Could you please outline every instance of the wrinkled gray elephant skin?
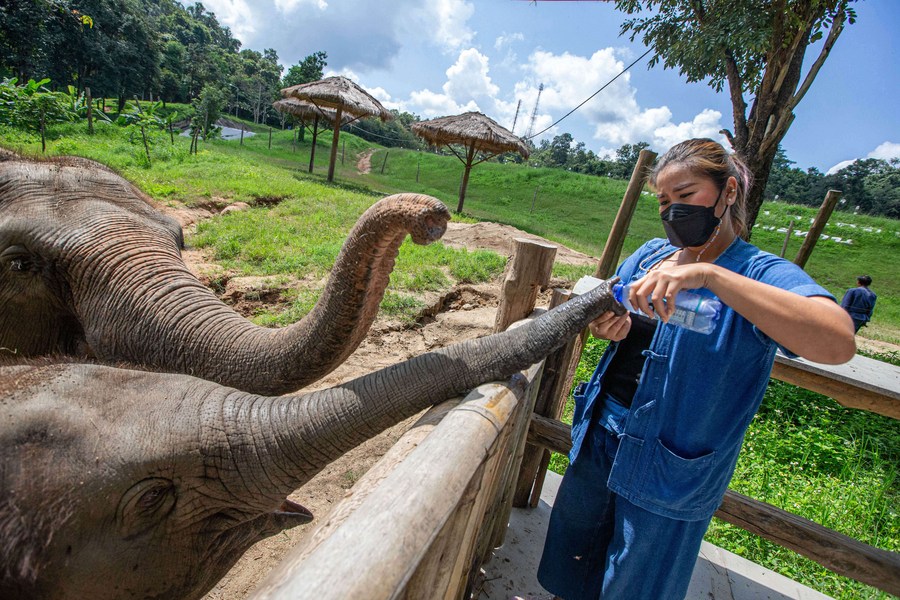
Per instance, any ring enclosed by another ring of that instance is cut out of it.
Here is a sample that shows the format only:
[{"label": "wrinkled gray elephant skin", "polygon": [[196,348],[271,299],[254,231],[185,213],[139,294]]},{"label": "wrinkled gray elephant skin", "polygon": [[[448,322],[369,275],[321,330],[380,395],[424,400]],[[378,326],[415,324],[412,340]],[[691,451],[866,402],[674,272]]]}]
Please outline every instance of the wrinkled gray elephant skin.
[{"label": "wrinkled gray elephant skin", "polygon": [[537,361],[583,329],[604,310],[625,311],[611,297],[609,282],[517,328],[430,352],[335,387],[294,396],[258,396],[185,375],[152,373],[96,365],[42,362],[0,367],[0,598],[106,599],[111,598],[197,598],[209,590],[254,542],[313,518],[304,507],[284,499],[329,463],[357,445],[428,406],[490,381],[504,378]]},{"label": "wrinkled gray elephant skin", "polygon": [[443,236],[450,213],[437,199],[417,194],[397,194],[378,201],[361,216],[342,247],[320,299],[312,311],[294,325],[277,330],[255,326],[224,304],[187,269],[179,253],[183,243],[180,225],[153,209],[149,199],[132,184],[97,162],[71,157],[42,161],[24,160],[4,151],[0,156],[0,353],[30,357],[57,354],[94,358],[108,365],[125,362],[163,371],[189,374],[253,393],[280,394],[296,390],[317,380],[341,364],[363,340],[376,315],[401,243],[409,233],[415,243],[427,244]]}]

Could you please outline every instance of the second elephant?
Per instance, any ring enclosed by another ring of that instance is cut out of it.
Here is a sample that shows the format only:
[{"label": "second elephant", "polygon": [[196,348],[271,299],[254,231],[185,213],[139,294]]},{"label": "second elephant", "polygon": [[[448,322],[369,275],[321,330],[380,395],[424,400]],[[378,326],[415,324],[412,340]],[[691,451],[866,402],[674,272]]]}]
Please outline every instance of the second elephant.
[{"label": "second elephant", "polygon": [[442,237],[450,215],[445,206],[432,197],[416,194],[398,194],[382,199],[367,210],[347,237],[318,304],[299,323],[278,330],[255,326],[222,302],[189,271],[181,258],[182,234],[179,224],[155,210],[149,198],[126,180],[99,163],[80,158],[68,157],[37,161],[0,150],[0,349],[15,356],[65,355],[95,358],[105,363],[127,362],[169,372],[185,373],[247,391],[268,394],[287,393],[314,382],[341,364],[364,338],[375,317],[400,246],[408,233],[416,243],[427,244]]}]

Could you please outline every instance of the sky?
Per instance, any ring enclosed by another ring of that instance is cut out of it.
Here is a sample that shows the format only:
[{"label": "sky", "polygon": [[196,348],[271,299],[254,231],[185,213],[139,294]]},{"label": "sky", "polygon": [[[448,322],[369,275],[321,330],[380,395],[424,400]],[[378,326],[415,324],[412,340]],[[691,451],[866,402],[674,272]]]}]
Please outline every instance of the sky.
[{"label": "sky", "polygon": [[[206,0],[202,1],[247,49],[275,49],[285,69],[318,50],[328,54],[325,75],[344,75],[357,82],[388,107],[430,118],[479,110],[519,135],[540,133],[600,89],[648,49],[618,34],[624,16],[607,2],[500,0]],[[900,158],[900,44],[895,33],[900,25],[900,0],[862,0],[854,4],[859,20],[845,28],[809,91],[795,110],[796,117],[781,146],[798,168],[830,172],[859,158]],[[701,136],[725,140],[717,131],[734,127],[728,91],[717,93],[705,83],[688,83],[678,72],[658,65],[648,70],[648,55],[574,113],[536,138],[535,142],[567,132],[599,155],[611,154],[622,145],[645,141],[660,154],[682,139]],[[805,70],[818,54],[819,45],[806,52]]]}]

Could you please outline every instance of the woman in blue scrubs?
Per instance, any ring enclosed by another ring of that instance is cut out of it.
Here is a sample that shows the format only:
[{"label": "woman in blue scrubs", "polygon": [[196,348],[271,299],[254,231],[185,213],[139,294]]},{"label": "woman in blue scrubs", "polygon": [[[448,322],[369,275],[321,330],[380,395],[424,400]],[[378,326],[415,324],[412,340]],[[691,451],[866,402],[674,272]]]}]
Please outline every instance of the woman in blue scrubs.
[{"label": "woman in blue scrubs", "polygon": [[[647,315],[605,313],[589,326],[593,336],[612,341],[589,382],[576,390],[570,463],[555,500],[538,577],[544,587],[565,600],[592,599],[678,600],[684,597],[705,531],[728,486],[746,430],[763,397],[777,349],[818,362],[836,364],[848,361],[855,353],[853,322],[831,295],[794,264],[757,248],[742,239],[745,232],[745,199],[751,181],[748,169],[716,141],[692,138],[673,147],[660,158],[650,178],[667,238],[648,241],[620,265],[617,275],[630,286],[629,302]],[[724,305],[712,334],[702,334],[667,323],[674,310],[674,296],[682,289],[719,299]]]}]

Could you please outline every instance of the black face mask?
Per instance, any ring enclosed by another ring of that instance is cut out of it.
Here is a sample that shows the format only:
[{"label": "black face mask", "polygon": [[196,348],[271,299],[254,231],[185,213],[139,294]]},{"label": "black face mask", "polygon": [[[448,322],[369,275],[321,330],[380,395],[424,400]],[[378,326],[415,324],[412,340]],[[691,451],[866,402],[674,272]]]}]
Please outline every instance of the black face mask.
[{"label": "black face mask", "polygon": [[721,193],[713,206],[709,207],[678,203],[670,204],[661,214],[662,223],[668,239],[672,245],[680,248],[700,246],[706,243],[721,221],[715,214],[715,210],[722,195]]}]

